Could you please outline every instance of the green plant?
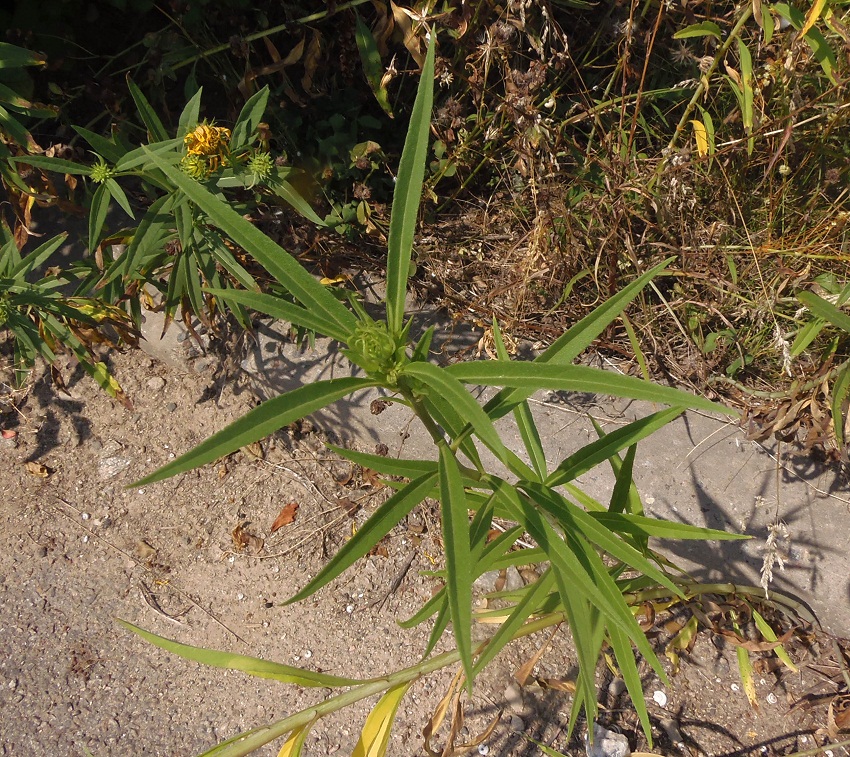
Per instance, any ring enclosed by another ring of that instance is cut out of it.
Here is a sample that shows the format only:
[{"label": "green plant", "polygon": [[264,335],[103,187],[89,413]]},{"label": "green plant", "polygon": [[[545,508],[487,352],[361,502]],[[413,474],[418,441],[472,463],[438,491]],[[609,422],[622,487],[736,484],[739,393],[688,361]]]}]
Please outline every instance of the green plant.
[{"label": "green plant", "polygon": [[[293,302],[253,291],[211,290],[211,294],[308,328],[337,340],[362,375],[313,383],[272,399],[136,484],[148,484],[211,462],[353,392],[376,386],[390,391],[411,409],[433,439],[435,459],[396,460],[336,448],[341,456],[407,483],[388,482],[396,491],[291,602],[302,600],[330,582],[362,557],[425,497],[440,501],[445,554],[444,587],[402,626],[409,627],[435,618],[424,660],[416,666],[368,681],[329,677],[257,659],[190,647],[126,626],[151,642],[189,658],[299,685],[352,687],[320,705],[232,739],[206,754],[241,755],[288,733],[281,755],[296,755],[315,719],[364,697],[384,693],[364,726],[358,754],[383,755],[396,708],[411,682],[430,671],[459,662],[468,686],[510,640],[564,620],[569,621],[581,666],[570,723],[572,729],[582,708],[591,719],[596,713],[595,668],[604,644],[611,648],[648,738],[650,725],[634,650],[663,678],[665,674],[625,598],[625,593],[660,585],[673,596],[685,597],[664,560],[649,547],[649,538],[732,539],[737,535],[646,517],[631,476],[638,441],[678,416],[686,408],[723,409],[701,398],[636,379],[572,363],[645,286],[664,271],[667,261],[645,272],[559,338],[532,363],[509,360],[497,324],[493,324],[498,360],[438,367],[428,361],[432,329],[415,344],[409,343],[411,321],[405,319],[404,307],[414,234],[429,149],[429,122],[433,93],[434,44],[431,40],[398,173],[389,232],[384,320],[374,320],[352,299],[353,312],[340,302],[295,260],[221,200],[152,149],[145,150],[148,159],[222,232],[251,254],[288,290]],[[548,463],[527,400],[538,389],[598,392],[671,405],[598,439],[554,466]],[[472,582],[486,570],[542,562],[549,564],[541,578],[511,596],[511,608],[487,643],[472,645]],[[608,460],[618,480],[607,505],[593,499],[573,483],[579,475]],[[507,447],[493,422],[512,413],[523,442],[527,462]],[[450,622],[457,651],[429,657]],[[467,390],[467,385],[501,387],[482,407]],[[493,517],[505,518],[517,524],[499,537],[488,540]],[[497,457],[503,471],[489,470],[481,459],[481,446]],[[525,531],[538,544],[534,549],[514,550],[515,540]]]},{"label": "green plant", "polygon": [[0,248],[0,327],[11,332],[14,344],[13,366],[16,382],[21,386],[38,356],[42,358],[53,368],[53,378],[61,383],[62,378],[55,366],[57,352],[67,348],[74,354],[82,367],[110,395],[130,405],[120,386],[109,372],[105,363],[95,359],[93,345],[101,341],[115,347],[103,328],[108,326],[131,344],[136,341],[135,329],[126,312],[95,298],[65,296],[62,291],[70,282],[57,270],[48,270],[42,277],[36,277],[38,271],[67,238],[65,234],[58,235],[22,258],[8,226],[2,225],[3,244]]},{"label": "green plant", "polygon": [[[122,135],[107,139],[80,126],[75,129],[93,148],[96,160],[93,166],[47,156],[19,156],[11,160],[47,170],[86,176],[95,187],[90,202],[88,233],[89,257],[76,268],[80,293],[96,289],[113,301],[128,298],[138,321],[139,293],[146,283],[161,289],[166,315],[170,319],[178,307],[186,314],[193,313],[209,326],[220,302],[202,290],[204,286],[224,290],[236,285],[258,291],[258,283],[240,261],[240,256],[160,165],[179,166],[182,175],[206,186],[245,213],[269,197],[289,204],[316,224],[324,224],[287,179],[294,169],[277,163],[260,128],[269,93],[266,87],[247,100],[232,129],[199,120],[201,89],[188,101],[180,117],[175,138],[169,138],[168,131],[138,87],[131,80],[127,82],[147,133],[149,144],[134,148]],[[115,203],[134,221],[135,212],[122,183],[136,189],[140,184],[148,204],[136,227],[107,232],[105,228],[110,204]],[[243,325],[247,325],[245,310],[234,301],[229,307]]]}]

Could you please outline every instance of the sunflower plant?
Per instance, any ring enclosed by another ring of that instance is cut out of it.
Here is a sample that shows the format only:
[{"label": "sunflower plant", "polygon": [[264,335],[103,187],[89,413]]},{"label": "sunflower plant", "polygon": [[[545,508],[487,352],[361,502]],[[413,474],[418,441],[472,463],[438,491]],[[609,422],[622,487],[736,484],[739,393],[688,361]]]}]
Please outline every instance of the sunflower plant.
[{"label": "sunflower plant", "polygon": [[[689,408],[729,412],[705,399],[639,379],[573,364],[575,360],[650,282],[663,274],[668,261],[646,271],[573,327],[532,362],[511,360],[493,323],[499,358],[439,367],[429,360],[432,329],[412,343],[405,303],[411,255],[427,157],[434,74],[434,43],[431,39],[398,171],[388,239],[387,275],[383,317],[374,319],[355,304],[344,305],[287,253],[202,184],[194,181],[153,147],[145,150],[148,159],[219,232],[247,251],[289,292],[290,300],[254,291],[210,289],[207,293],[331,337],[339,342],[352,365],[352,375],[309,384],[268,400],[220,432],[135,484],[148,485],[219,459],[331,403],[368,388],[382,388],[409,407],[433,440],[433,455],[425,459],[393,459],[336,448],[339,455],[389,477],[394,492],[312,580],[287,602],[305,599],[349,569],[426,497],[439,501],[445,550],[444,587],[402,626],[432,623],[430,638],[419,664],[368,680],[330,676],[272,662],[184,645],[124,624],[150,642],[190,659],[296,685],[346,689],[315,706],[235,737],[211,749],[206,755],[242,755],[282,738],[281,756],[299,755],[310,727],[321,717],[366,697],[381,696],[363,726],[355,755],[385,755],[394,714],[412,682],[432,671],[455,664],[468,686],[510,640],[566,621],[571,629],[580,668],[570,719],[572,730],[582,709],[592,721],[596,711],[595,670],[606,644],[624,680],[647,738],[652,738],[636,653],[665,681],[666,675],[626,599],[630,592],[658,585],[675,597],[684,597],[681,581],[649,544],[649,537],[684,539],[733,539],[736,535],[648,517],[630,478],[638,442]],[[606,435],[564,459],[548,461],[527,399],[537,390],[592,392],[644,400],[669,406]],[[472,642],[472,589],[474,580],[488,570],[542,563],[548,566],[538,579],[511,594],[507,609],[491,620],[497,630],[482,644]],[[596,501],[577,486],[576,478],[606,461],[614,467],[618,479],[608,503]],[[494,424],[511,415],[524,445],[519,452],[510,449]],[[456,649],[436,655],[432,652],[450,624]],[[481,386],[499,390],[483,405],[469,391]],[[492,540],[492,519],[505,519],[515,525]],[[499,461],[497,471],[485,463],[484,449]],[[534,547],[517,548],[521,536]]]},{"label": "sunflower plant", "polygon": [[[135,147],[119,134],[109,139],[82,127],[74,128],[91,146],[95,158],[91,165],[51,157],[27,155],[12,159],[47,171],[86,176],[91,187],[88,233],[88,256],[76,269],[79,294],[95,290],[111,302],[128,299],[137,321],[140,314],[140,293],[147,283],[160,291],[168,321],[179,308],[187,321],[190,313],[211,327],[213,314],[222,307],[231,310],[243,325],[247,325],[245,309],[239,302],[223,300],[204,291],[205,287],[224,290],[237,286],[256,291],[259,287],[245,266],[243,253],[228,243],[223,235],[160,164],[178,168],[182,174],[248,212],[264,197],[277,197],[317,224],[324,224],[288,180],[292,168],[278,164],[269,147],[269,138],[262,121],[270,91],[265,87],[248,99],[231,129],[200,118],[202,90],[189,100],[180,116],[176,134],[173,138],[139,88],[130,79],[127,84],[147,133],[147,144]],[[115,204],[129,220],[130,226],[107,230],[108,209]]]}]

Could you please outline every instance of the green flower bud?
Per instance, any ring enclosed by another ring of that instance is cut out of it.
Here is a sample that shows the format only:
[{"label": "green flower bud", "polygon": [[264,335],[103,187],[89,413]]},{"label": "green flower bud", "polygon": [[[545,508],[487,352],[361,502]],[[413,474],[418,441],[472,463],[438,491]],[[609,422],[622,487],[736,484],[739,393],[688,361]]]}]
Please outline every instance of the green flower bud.
[{"label": "green flower bud", "polygon": [[195,154],[187,154],[181,160],[180,166],[183,171],[192,178],[196,180],[201,181],[207,178],[210,172],[209,167],[207,163],[202,156]]},{"label": "green flower bud", "polygon": [[270,153],[266,152],[255,152],[248,161],[247,167],[252,176],[252,178],[255,182],[259,182],[268,178],[271,174],[275,164],[274,160]]},{"label": "green flower bud", "polygon": [[114,171],[100,156],[98,162],[91,169],[90,177],[94,182],[99,184],[106,181],[114,176]]}]

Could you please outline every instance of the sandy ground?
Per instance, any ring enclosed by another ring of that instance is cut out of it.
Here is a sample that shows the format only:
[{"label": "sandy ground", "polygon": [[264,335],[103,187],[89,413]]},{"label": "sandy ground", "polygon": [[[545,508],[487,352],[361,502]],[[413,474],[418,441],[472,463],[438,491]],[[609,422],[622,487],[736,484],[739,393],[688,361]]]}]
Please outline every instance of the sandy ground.
[{"label": "sandy ground", "polygon": [[[417,662],[430,627],[403,632],[395,622],[412,614],[440,584],[424,572],[440,567],[439,524],[432,508],[421,507],[356,568],[300,605],[282,606],[282,602],[307,581],[386,495],[368,475],[329,455],[308,422],[207,468],[139,489],[126,486],[243,414],[256,403],[238,372],[217,378],[215,361],[207,361],[200,372],[179,371],[137,351],[111,357],[113,369],[135,405],[131,411],[107,397],[77,371],[68,383],[70,394],[61,394],[43,377],[37,378],[24,402],[2,416],[3,427],[18,431],[0,450],[1,603],[0,608],[0,755],[194,755],[248,728],[272,722],[327,696],[328,690],[306,690],[191,663],[145,643],[117,624],[118,617],[182,642],[264,657],[333,674],[372,676]],[[838,689],[838,669],[826,638],[788,644],[802,672],[762,669],[755,674],[760,707],[752,709],[740,689],[735,651],[718,636],[703,631],[669,688],[646,676],[658,754],[792,754],[824,743],[828,704]],[[472,754],[541,755],[528,736],[572,755],[585,752],[577,736],[568,744],[564,733],[571,705],[569,692],[515,686],[512,675],[547,639],[534,637],[509,648],[478,681],[457,743],[470,740],[497,716],[497,728]],[[401,705],[388,754],[424,755],[421,732],[455,672],[452,668],[417,682]],[[371,701],[319,721],[307,740],[306,755],[351,754]],[[632,706],[607,668],[599,667],[601,721],[621,728],[635,748],[644,748]],[[568,677],[574,660],[565,629],[561,629],[534,672],[538,678]],[[241,524],[244,532],[265,539],[261,550],[236,549],[232,531]],[[272,534],[271,526],[283,507],[294,502],[299,505],[295,521]],[[259,753],[276,755],[279,744]]]}]

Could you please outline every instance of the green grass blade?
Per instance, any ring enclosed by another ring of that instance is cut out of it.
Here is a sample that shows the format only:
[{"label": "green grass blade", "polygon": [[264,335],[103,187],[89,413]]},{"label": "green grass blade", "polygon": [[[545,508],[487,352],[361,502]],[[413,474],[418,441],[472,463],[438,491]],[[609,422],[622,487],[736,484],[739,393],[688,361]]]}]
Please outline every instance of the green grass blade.
[{"label": "green grass blade", "polygon": [[293,257],[270,239],[222,200],[212,194],[177,168],[172,166],[154,153],[150,153],[151,161],[187,196],[209,217],[210,221],[253,256],[306,308],[314,310],[327,320],[337,325],[333,333],[326,334],[343,342],[355,327],[356,318]]},{"label": "green grass blade", "polygon": [[295,189],[290,183],[278,177],[272,176],[265,180],[265,185],[270,189],[279,197],[290,205],[305,218],[319,227],[324,227],[327,225],[323,219],[317,215],[315,211],[303,197]]},{"label": "green grass blade", "polygon": [[[609,504],[609,511],[617,513],[628,512],[636,514],[643,514],[643,509],[633,479],[633,468],[637,445],[631,445],[628,449],[624,459],[620,460],[619,455],[613,455],[609,460],[613,468],[616,479]],[[616,457],[617,463],[613,462]]]},{"label": "green grass blade", "polygon": [[252,657],[183,644],[146,631],[124,620],[116,619],[122,626],[154,645],[186,659],[198,662],[208,666],[243,672],[252,676],[270,679],[303,687],[337,687],[359,685],[365,680],[339,677],[311,671]]},{"label": "green grass blade", "polygon": [[549,486],[557,486],[573,480],[584,473],[610,458],[621,450],[631,446],[670,422],[681,414],[682,409],[675,407],[654,413],[620,428],[585,446],[561,462],[545,482]]},{"label": "green grass blade", "polygon": [[850,391],[850,365],[846,365],[838,374],[833,385],[831,403],[831,410],[834,427],[834,433],[840,449],[842,451],[846,442],[844,432],[845,420],[843,410],[845,401]]},{"label": "green grass blade", "polygon": [[541,389],[574,391],[608,395],[728,414],[736,414],[729,408],[683,391],[646,382],[642,379],[579,365],[542,365],[536,362],[475,361],[468,363],[457,363],[444,369],[448,374],[465,383],[492,386],[518,387],[529,393]]},{"label": "green grass blade", "polygon": [[474,680],[471,632],[472,577],[472,557],[470,551],[470,527],[466,499],[458,463],[448,445],[443,442],[439,446],[440,457],[439,474],[442,529],[446,563],[448,605],[456,644],[469,685]]},{"label": "green grass blade", "polygon": [[158,481],[214,461],[275,432],[281,428],[357,390],[374,386],[373,380],[358,378],[341,378],[314,383],[268,400],[219,432],[210,437],[190,451],[133,484],[139,486]]},{"label": "green grass blade", "polygon": [[438,476],[436,472],[419,477],[406,485],[380,506],[366,522],[303,589],[287,600],[286,604],[297,602],[309,596],[338,576],[360,558],[367,554],[383,537],[423,499],[430,494]]},{"label": "green grass blade", "polygon": [[411,254],[421,195],[427,157],[433,94],[435,43],[436,35],[432,34],[401,158],[394,192],[388,241],[386,296],[387,318],[391,333],[399,334],[403,327],[407,280],[409,273]]}]

